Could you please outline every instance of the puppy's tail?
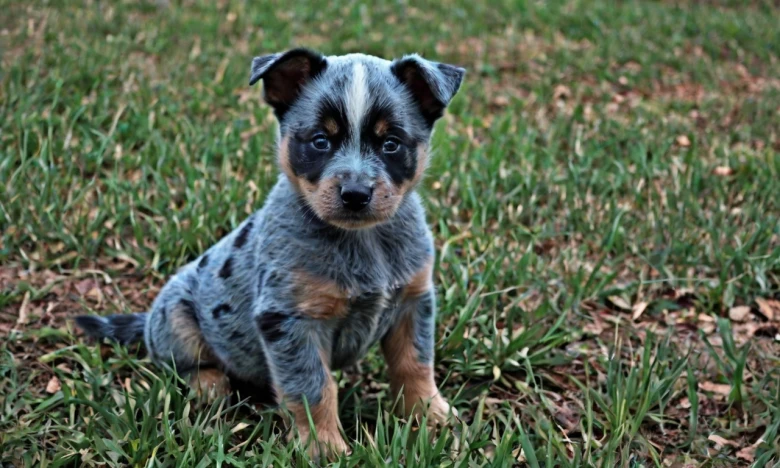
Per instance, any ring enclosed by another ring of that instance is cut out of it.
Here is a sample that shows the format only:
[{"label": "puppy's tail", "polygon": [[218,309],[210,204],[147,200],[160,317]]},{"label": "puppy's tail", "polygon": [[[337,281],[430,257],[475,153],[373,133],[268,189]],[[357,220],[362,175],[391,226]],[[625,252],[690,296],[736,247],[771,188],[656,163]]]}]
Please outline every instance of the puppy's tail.
[{"label": "puppy's tail", "polygon": [[148,313],[134,313],[132,314],[124,314],[112,315],[104,317],[100,316],[90,316],[84,315],[75,317],[75,321],[78,327],[84,331],[88,336],[99,339],[105,338],[109,338],[116,341],[121,344],[126,345],[132,344],[143,340],[145,325],[149,315]]}]

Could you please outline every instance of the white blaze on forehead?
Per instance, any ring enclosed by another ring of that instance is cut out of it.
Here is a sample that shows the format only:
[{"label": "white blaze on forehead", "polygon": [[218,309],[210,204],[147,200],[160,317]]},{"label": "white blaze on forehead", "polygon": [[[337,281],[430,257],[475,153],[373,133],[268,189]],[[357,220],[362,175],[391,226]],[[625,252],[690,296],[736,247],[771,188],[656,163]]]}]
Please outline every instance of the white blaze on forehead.
[{"label": "white blaze on forehead", "polygon": [[362,63],[355,63],[353,67],[353,73],[351,82],[347,91],[346,101],[347,115],[352,131],[352,137],[358,142],[360,131],[362,121],[367,109],[369,96],[365,68]]}]

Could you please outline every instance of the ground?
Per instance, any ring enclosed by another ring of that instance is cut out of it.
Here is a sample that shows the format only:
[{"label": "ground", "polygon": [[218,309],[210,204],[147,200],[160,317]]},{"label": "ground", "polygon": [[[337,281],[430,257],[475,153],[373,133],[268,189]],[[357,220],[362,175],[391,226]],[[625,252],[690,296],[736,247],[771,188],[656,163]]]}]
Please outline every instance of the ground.
[{"label": "ground", "polygon": [[646,2],[501,0],[494,2],[447,0],[426,6],[400,1],[381,4],[219,0],[25,2],[0,0],[0,52],[0,463],[4,466],[237,466],[307,464],[305,452],[286,440],[285,422],[269,410],[223,400],[204,406],[171,374],[155,369],[139,350],[89,343],[77,335],[69,318],[79,313],[121,313],[145,310],[171,271],[195,257],[261,205],[275,177],[273,116],[247,81],[251,57],[305,44],[331,54],[359,51],[394,58],[410,51],[466,67],[468,76],[448,115],[436,127],[433,162],[421,189],[435,236],[438,260],[435,271],[439,303],[436,367],[443,394],[459,409],[462,423],[432,433],[391,416],[385,367],[375,350],[357,368],[338,374],[342,421],[353,451],[340,466],[404,465],[587,466],[769,466],[780,461],[780,60],[779,10],[774,1]]}]

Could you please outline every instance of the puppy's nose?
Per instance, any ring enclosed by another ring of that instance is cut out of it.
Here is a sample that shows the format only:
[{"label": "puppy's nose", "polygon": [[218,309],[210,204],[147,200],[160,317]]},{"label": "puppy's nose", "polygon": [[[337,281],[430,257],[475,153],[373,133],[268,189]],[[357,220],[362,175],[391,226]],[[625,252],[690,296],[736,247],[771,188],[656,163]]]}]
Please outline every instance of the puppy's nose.
[{"label": "puppy's nose", "polygon": [[355,182],[348,182],[341,187],[341,196],[344,207],[351,211],[357,212],[362,210],[370,203],[372,194],[372,188]]}]

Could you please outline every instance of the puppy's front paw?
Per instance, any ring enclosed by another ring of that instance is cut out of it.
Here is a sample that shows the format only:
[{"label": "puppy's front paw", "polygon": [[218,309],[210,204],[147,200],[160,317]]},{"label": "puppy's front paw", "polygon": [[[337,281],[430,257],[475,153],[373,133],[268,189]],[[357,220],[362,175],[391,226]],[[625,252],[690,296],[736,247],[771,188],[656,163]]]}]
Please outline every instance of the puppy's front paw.
[{"label": "puppy's front paw", "polygon": [[348,444],[344,440],[338,430],[317,429],[316,439],[310,432],[308,427],[304,429],[299,427],[298,431],[302,442],[308,446],[307,450],[311,458],[316,461],[324,459],[329,460],[335,460],[339,455],[351,453]]},{"label": "puppy's front paw", "polygon": [[449,405],[445,399],[438,394],[427,400],[418,400],[412,411],[412,415],[419,423],[425,415],[427,418],[427,423],[432,426],[439,425],[444,425],[452,422],[457,419],[458,415],[457,410]]}]

